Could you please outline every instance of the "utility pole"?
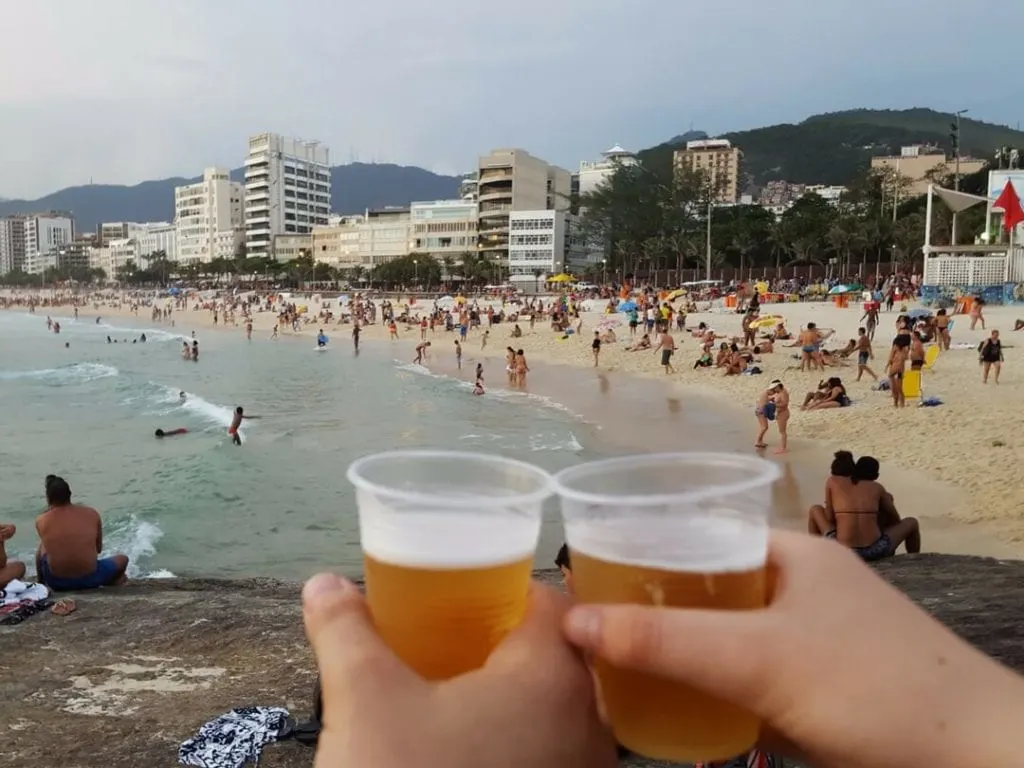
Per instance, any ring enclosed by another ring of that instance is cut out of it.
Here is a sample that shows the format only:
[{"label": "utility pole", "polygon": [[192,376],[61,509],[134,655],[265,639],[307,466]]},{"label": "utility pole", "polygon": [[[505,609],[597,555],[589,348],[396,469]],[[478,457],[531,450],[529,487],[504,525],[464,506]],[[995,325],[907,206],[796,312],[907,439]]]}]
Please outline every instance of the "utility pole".
[{"label": "utility pole", "polygon": [[[955,169],[954,170],[954,190],[959,192],[960,186],[960,147],[961,117],[970,110],[964,109],[955,112],[955,121],[950,125],[951,130],[950,137],[954,154]],[[952,217],[951,240],[951,245],[955,246],[957,242],[957,214],[955,211]]]}]

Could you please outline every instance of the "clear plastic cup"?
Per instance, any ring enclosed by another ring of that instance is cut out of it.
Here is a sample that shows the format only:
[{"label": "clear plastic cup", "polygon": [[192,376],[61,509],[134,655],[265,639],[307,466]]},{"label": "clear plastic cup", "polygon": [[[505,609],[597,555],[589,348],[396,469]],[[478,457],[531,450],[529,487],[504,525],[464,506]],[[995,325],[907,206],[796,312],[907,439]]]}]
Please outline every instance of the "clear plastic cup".
[{"label": "clear plastic cup", "polygon": [[[679,453],[643,455],[593,462],[566,469],[555,476],[571,556],[572,582],[577,600],[588,603],[629,603],[671,608],[750,610],[764,607],[766,599],[765,571],[771,503],[771,484],[781,475],[776,465],[758,458],[722,453]],[[759,719],[744,710],[670,680],[615,667],[597,657],[594,663],[602,694],[616,738],[629,749],[652,758],[685,762],[720,760],[737,756],[757,741]]]},{"label": "clear plastic cup", "polygon": [[426,450],[386,452],[356,460],[346,474],[356,489],[368,603],[379,633],[399,657],[426,679],[445,679],[481,667],[496,644],[521,621],[525,611],[532,566],[540,530],[543,503],[552,493],[552,478],[545,471],[526,463],[492,455]]}]

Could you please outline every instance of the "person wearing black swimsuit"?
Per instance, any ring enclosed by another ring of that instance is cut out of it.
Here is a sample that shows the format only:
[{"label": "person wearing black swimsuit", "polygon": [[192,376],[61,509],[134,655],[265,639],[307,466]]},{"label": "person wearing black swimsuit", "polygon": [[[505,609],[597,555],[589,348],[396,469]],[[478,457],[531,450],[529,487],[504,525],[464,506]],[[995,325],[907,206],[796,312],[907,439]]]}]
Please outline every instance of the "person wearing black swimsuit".
[{"label": "person wearing black swimsuit", "polygon": [[982,366],[983,376],[983,384],[987,383],[990,372],[994,372],[994,382],[998,385],[1003,359],[1003,355],[998,330],[992,330],[989,338],[982,342],[979,352],[979,358]]}]

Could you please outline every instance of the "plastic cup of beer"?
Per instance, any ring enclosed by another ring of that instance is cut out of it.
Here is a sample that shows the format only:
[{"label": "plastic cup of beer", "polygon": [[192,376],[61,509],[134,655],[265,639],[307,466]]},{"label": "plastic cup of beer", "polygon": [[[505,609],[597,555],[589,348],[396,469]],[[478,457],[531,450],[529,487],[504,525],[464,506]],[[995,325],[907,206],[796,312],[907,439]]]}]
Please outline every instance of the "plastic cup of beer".
[{"label": "plastic cup of beer", "polygon": [[[575,597],[583,603],[635,604],[684,609],[751,610],[766,606],[765,570],[771,501],[770,486],[780,474],[776,465],[754,457],[714,453],[677,453],[633,456],[583,464],[564,470],[555,476],[570,551]],[[757,739],[760,720],[741,708],[674,681],[613,666],[598,657],[593,661],[604,703],[617,740],[629,749],[652,758],[689,763],[733,758],[749,749]]]},{"label": "plastic cup of beer", "polygon": [[543,502],[553,493],[551,475],[529,464],[492,455],[426,450],[410,450],[375,454],[356,461],[348,468],[348,477],[356,489],[367,599],[374,623],[383,639],[405,663],[427,680],[447,679],[481,667],[500,640],[519,623],[525,613],[532,566],[541,526]]}]

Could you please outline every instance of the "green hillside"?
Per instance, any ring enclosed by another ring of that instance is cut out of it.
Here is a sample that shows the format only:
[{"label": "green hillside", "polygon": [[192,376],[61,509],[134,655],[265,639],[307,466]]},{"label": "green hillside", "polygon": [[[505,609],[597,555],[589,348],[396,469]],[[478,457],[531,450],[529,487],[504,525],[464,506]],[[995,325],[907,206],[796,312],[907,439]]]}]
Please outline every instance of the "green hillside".
[{"label": "green hillside", "polygon": [[[749,183],[761,185],[770,180],[779,179],[797,183],[824,184],[846,184],[868,165],[872,156],[898,153],[901,146],[912,144],[936,144],[951,152],[950,125],[955,119],[954,115],[923,108],[904,110],[875,110],[861,109],[812,116],[797,124],[782,124],[757,129],[721,134],[743,150],[743,171]],[[963,155],[972,155],[988,161],[999,146],[1024,147],[1024,132],[963,117],[961,121],[961,147]],[[670,162],[671,152],[680,145],[668,142],[640,153],[646,162],[661,164]]]}]

